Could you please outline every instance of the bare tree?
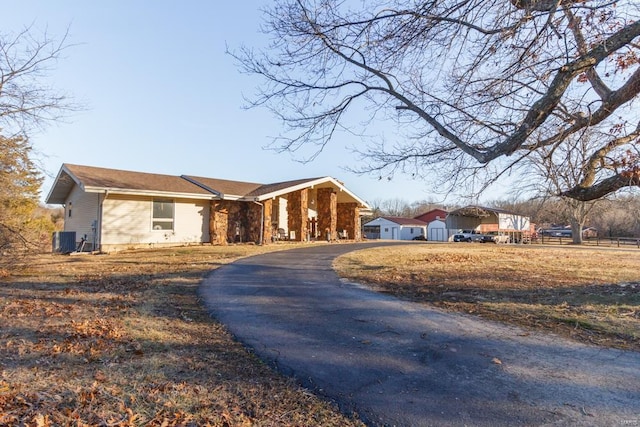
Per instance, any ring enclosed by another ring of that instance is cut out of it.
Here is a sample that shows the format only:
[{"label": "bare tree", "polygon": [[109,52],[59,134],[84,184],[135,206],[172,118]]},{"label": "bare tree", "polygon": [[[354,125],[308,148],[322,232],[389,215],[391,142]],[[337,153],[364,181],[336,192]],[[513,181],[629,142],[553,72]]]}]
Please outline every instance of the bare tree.
[{"label": "bare tree", "polygon": [[59,40],[54,40],[46,33],[37,39],[32,28],[26,28],[17,34],[0,34],[0,130],[8,137],[19,133],[25,136],[35,127],[39,127],[50,121],[57,120],[76,108],[65,94],[58,93],[47,83],[47,78],[66,47],[66,35]]},{"label": "bare tree", "polygon": [[571,226],[573,243],[578,244],[582,243],[583,229],[589,216],[597,205],[605,202],[606,198],[602,197],[588,201],[570,197],[562,193],[562,189],[575,187],[589,179],[588,175],[592,173],[593,154],[594,150],[598,150],[603,137],[593,129],[588,129],[579,134],[570,135],[561,142],[553,145],[541,147],[529,156],[524,165],[528,173],[532,174],[531,181],[542,199],[552,197],[560,202],[560,210],[564,212]]},{"label": "bare tree", "polygon": [[640,209],[640,197],[631,195],[624,195],[624,196],[611,199],[599,205],[592,214],[590,219],[589,224],[597,229],[600,237],[640,237],[640,217],[637,216]]},{"label": "bare tree", "polygon": [[37,246],[43,233],[49,235],[54,226],[50,219],[44,220],[36,214],[42,176],[32,158],[33,147],[28,138],[30,132],[53,120],[57,120],[76,108],[65,95],[54,92],[46,79],[65,48],[66,36],[57,42],[45,34],[40,38],[34,37],[32,29],[27,28],[17,34],[0,34],[0,269],[7,268],[17,255]]},{"label": "bare tree", "polygon": [[[635,0],[612,1],[602,0],[430,0],[423,1],[375,0],[360,3],[335,0],[280,0],[266,11],[265,33],[271,37],[271,44],[262,52],[245,47],[233,53],[243,71],[264,77],[264,84],[250,101],[252,106],[268,106],[285,124],[283,134],[274,140],[274,149],[294,151],[309,145],[320,151],[340,130],[362,133],[374,122],[387,119],[396,120],[401,138],[390,145],[382,140],[356,149],[364,160],[358,172],[393,175],[399,171],[420,178],[436,175],[450,186],[468,182],[490,183],[530,154],[542,148],[553,147],[585,129],[595,129],[605,136],[589,154],[592,161],[584,164],[582,180],[558,190],[565,197],[585,201],[597,199],[627,186],[640,186],[640,154],[638,150],[640,119],[636,108],[640,84],[639,63],[640,7]],[[357,132],[351,120],[353,110],[368,114]]]},{"label": "bare tree", "polygon": [[383,213],[386,215],[398,217],[407,217],[410,213],[410,204],[405,200],[398,198],[384,200],[380,206]]}]

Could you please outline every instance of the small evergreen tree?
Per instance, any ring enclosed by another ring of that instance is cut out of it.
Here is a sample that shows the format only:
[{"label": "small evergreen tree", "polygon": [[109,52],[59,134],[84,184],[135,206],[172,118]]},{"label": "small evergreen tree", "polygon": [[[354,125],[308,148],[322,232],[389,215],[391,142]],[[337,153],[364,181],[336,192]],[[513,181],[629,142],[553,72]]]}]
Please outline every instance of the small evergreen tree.
[{"label": "small evergreen tree", "polygon": [[40,188],[43,177],[30,157],[32,150],[29,140],[23,137],[5,137],[0,135],[0,270],[10,266],[27,250],[38,246],[47,239],[54,227],[51,219],[38,214]]}]

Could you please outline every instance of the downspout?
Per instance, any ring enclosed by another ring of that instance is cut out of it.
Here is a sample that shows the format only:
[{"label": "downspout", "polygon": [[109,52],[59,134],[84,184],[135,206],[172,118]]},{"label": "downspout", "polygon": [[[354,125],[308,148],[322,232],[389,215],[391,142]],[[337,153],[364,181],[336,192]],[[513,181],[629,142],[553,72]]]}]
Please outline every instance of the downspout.
[{"label": "downspout", "polygon": [[103,212],[103,202],[107,199],[109,194],[109,190],[104,190],[104,197],[100,201],[98,208],[98,216],[96,226],[95,237],[97,241],[95,242],[94,251],[98,246],[98,252],[102,252],[101,244],[102,238],[102,234]]},{"label": "downspout", "polygon": [[253,202],[261,207],[261,219],[260,230],[259,245],[263,245],[264,227],[264,204],[260,203],[259,202],[254,200]]}]

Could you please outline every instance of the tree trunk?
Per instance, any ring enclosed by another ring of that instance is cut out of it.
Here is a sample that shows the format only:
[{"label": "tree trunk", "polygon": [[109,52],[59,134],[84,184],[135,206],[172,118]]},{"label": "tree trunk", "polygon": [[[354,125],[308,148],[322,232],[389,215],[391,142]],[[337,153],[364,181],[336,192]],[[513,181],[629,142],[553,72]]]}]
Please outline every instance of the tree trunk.
[{"label": "tree trunk", "polygon": [[584,219],[582,222],[575,219],[570,220],[571,224],[572,236],[573,244],[579,245],[583,243],[582,234],[582,230],[584,222]]}]

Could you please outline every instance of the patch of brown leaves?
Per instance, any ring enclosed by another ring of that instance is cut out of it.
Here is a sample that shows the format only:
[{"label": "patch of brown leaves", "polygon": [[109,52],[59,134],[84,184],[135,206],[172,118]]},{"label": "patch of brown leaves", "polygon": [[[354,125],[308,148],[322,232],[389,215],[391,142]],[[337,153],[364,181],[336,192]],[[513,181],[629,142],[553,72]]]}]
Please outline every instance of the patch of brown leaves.
[{"label": "patch of brown leaves", "polygon": [[356,418],[347,418],[334,407],[271,370],[232,338],[222,326],[212,321],[199,303],[197,292],[198,283],[211,269],[240,257],[278,248],[248,246],[178,248],[92,256],[63,256],[45,255],[29,261],[22,270],[0,283],[0,425],[7,426],[236,426],[263,425],[362,426]]}]

